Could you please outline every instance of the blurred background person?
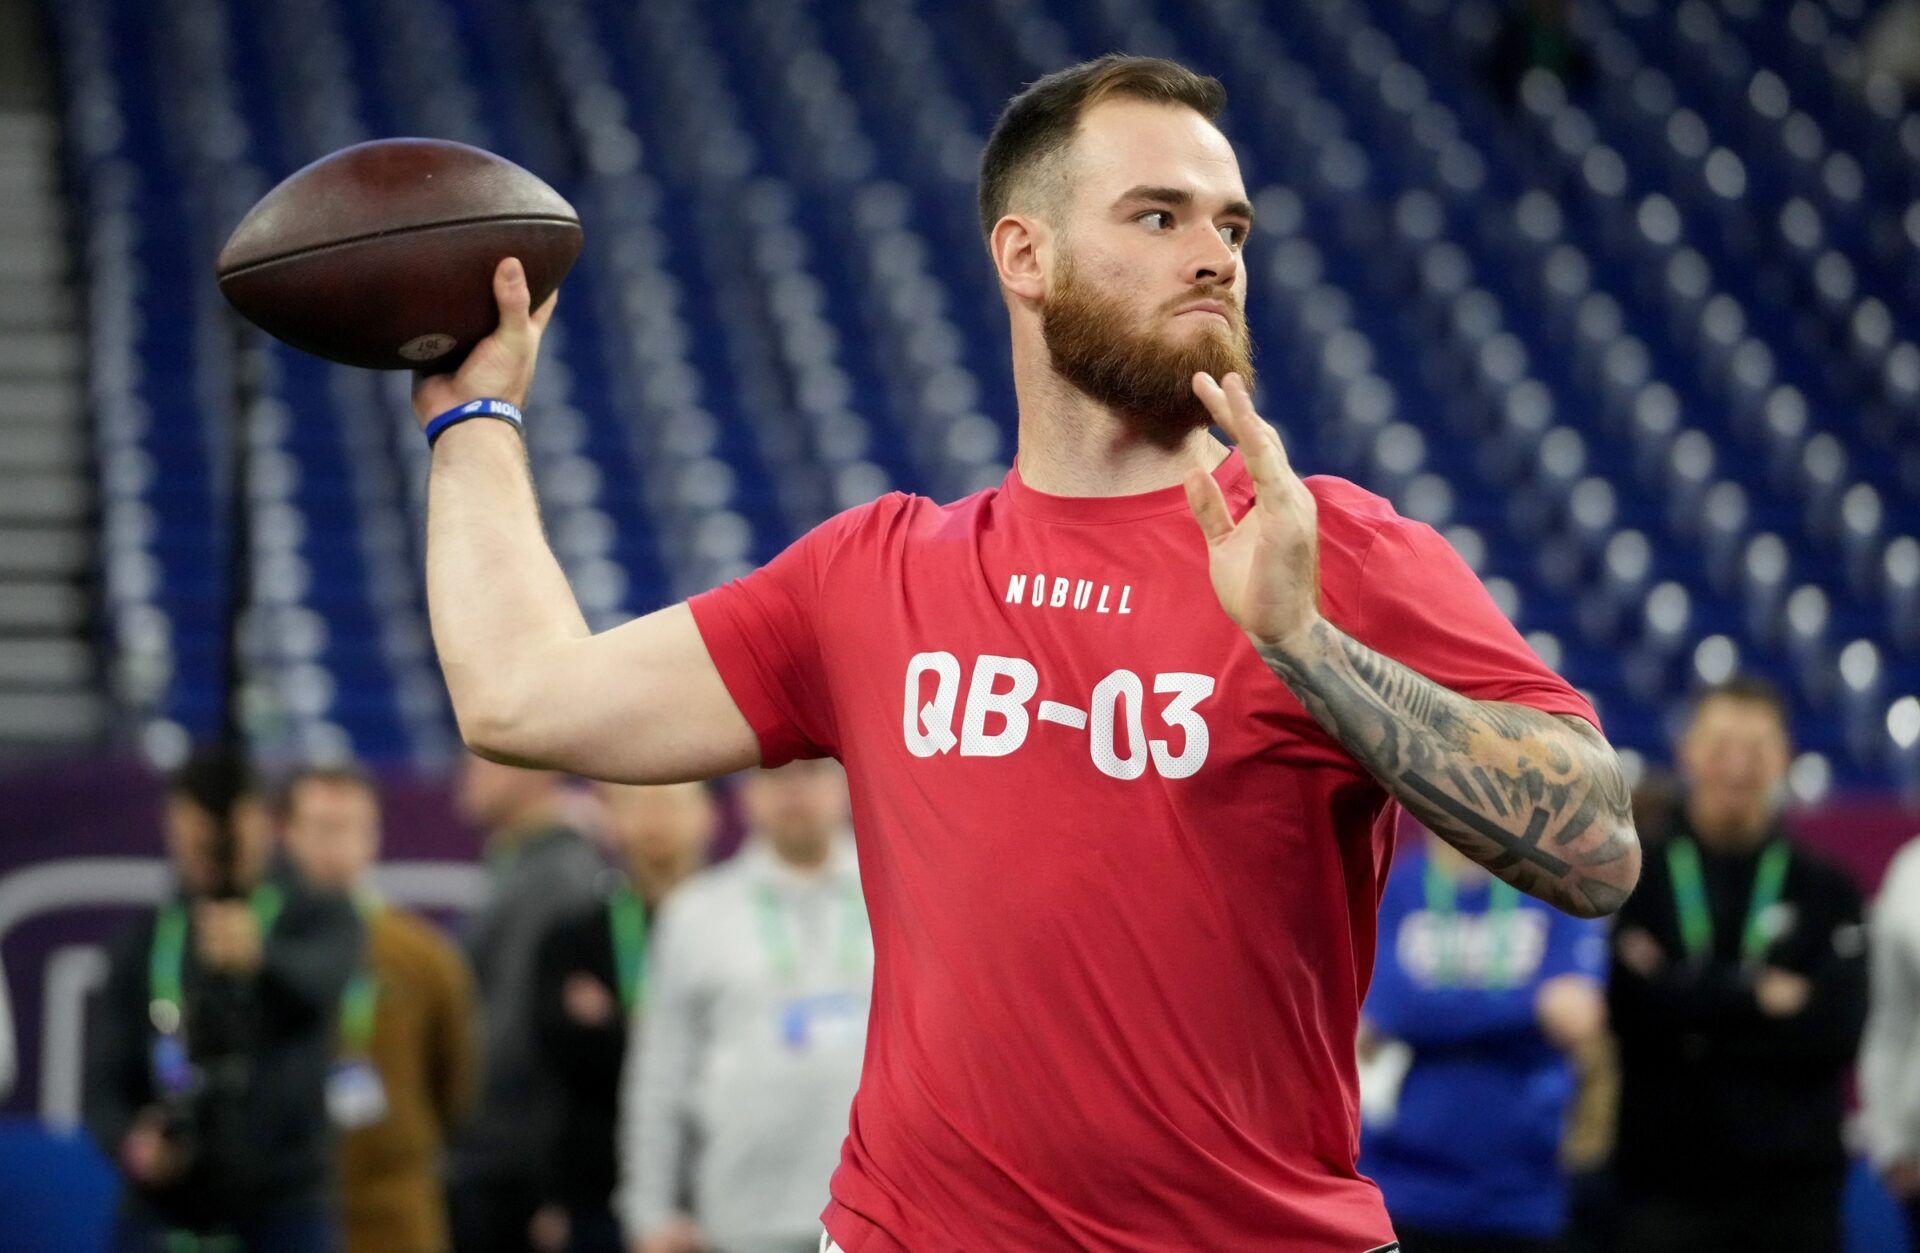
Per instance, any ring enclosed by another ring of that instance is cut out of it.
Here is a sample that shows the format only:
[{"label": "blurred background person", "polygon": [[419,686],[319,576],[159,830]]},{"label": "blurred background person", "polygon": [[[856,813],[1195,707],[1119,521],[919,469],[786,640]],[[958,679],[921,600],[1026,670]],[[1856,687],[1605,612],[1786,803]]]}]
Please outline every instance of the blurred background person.
[{"label": "blurred background person", "polygon": [[1577,1086],[1573,1055],[1592,1046],[1604,1034],[1605,923],[1576,919],[1520,894],[1436,838],[1427,835],[1419,848],[1396,858],[1383,896],[1378,961],[1363,1015],[1363,1128],[1360,1170],[1379,1184],[1399,1238],[1412,1253],[1547,1253],[1558,1250],[1567,1219],[1566,1185],[1560,1167],[1560,1146]]},{"label": "blurred background person", "polygon": [[802,761],[745,776],[739,794],[749,835],[736,857],[687,881],[663,908],[650,953],[640,1046],[626,1071],[621,1130],[621,1216],[633,1253],[815,1253],[830,1175],[837,1165],[862,1064],[872,977],[872,948],[851,833],[844,776],[832,761]]},{"label": "blurred background person", "polygon": [[1861,1124],[1870,1161],[1890,1193],[1906,1210],[1913,1249],[1920,1249],[1920,839],[1904,845],[1893,860],[1872,908],[1870,927],[1870,1004],[1859,1066]]},{"label": "blurred background person", "polygon": [[371,778],[356,766],[302,770],[286,785],[283,841],[290,858],[311,883],[350,897],[364,922],[368,947],[341,1000],[336,1088],[345,1094],[334,1114],[341,1131],[338,1166],[340,1212],[347,1253],[444,1253],[450,1246],[442,1155],[451,1131],[470,1105],[478,1076],[471,979],[463,956],[431,923],[385,902],[371,880],[382,842],[380,802]]},{"label": "blurred background person", "polygon": [[172,778],[165,808],[165,835],[176,883],[174,894],[116,942],[87,1038],[85,1113],[90,1131],[126,1182],[110,1247],[118,1253],[168,1253],[181,1249],[222,1248],[232,1253],[322,1253],[337,1247],[329,1186],[333,1139],[327,1097],[337,1007],[362,950],[361,928],[344,896],[314,891],[273,854],[270,817],[242,760],[218,749],[192,755]]},{"label": "blurred background person", "polygon": [[455,1248],[462,1253],[498,1253],[530,1249],[534,1216],[545,1198],[546,1151],[563,1110],[562,1095],[538,1059],[534,1041],[534,963],[539,941],[555,924],[598,899],[604,863],[590,839],[562,817],[571,810],[560,775],[505,766],[468,755],[457,794],[463,815],[483,828],[491,890],[470,922],[467,949],[481,1004],[483,1085],[476,1111],[453,1147],[451,1204]]},{"label": "blurred background person", "polygon": [[1679,743],[1678,764],[1686,795],[1666,846],[1647,858],[1640,885],[1617,919],[1609,994],[1623,1072],[1616,1168],[1622,1203],[1622,1247],[1636,1253],[1831,1250],[1841,1246],[1839,1207],[1847,1162],[1842,1144],[1843,1082],[1854,1057],[1866,1012],[1867,966],[1859,893],[1845,873],[1794,845],[1777,814],[1791,750],[1785,705],[1770,683],[1736,677],[1702,692]]},{"label": "blurred background person", "polygon": [[543,939],[536,958],[535,1025],[540,1054],[565,1102],[548,1161],[546,1202],[537,1217],[533,1242],[543,1249],[587,1253],[616,1253],[624,1246],[611,1203],[617,1180],[615,1133],[620,1084],[632,1024],[644,1003],[647,940],[664,899],[706,862],[719,815],[707,784],[656,786],[600,785],[607,833],[619,865],[602,900],[556,925]]}]

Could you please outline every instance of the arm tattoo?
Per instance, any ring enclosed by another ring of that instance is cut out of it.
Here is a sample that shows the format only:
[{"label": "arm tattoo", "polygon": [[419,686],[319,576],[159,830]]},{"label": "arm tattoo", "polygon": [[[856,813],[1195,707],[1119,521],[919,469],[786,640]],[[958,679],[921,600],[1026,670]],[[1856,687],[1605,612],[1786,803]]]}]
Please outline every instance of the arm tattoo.
[{"label": "arm tattoo", "polygon": [[1579,718],[1552,715],[1523,706],[1471,700],[1374,651],[1322,619],[1291,649],[1260,645],[1261,656],[1310,713],[1426,827],[1508,882],[1578,917],[1598,917],[1619,909],[1637,881],[1641,857],[1625,778],[1611,748],[1594,728]]}]

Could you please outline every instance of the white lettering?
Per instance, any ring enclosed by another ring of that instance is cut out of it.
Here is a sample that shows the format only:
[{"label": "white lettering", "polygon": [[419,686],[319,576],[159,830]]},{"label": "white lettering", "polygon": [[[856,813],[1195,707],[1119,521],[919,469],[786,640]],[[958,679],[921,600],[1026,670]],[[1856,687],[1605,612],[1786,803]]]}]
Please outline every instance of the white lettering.
[{"label": "white lettering", "polygon": [[1005,598],[1006,603],[1019,604],[1024,596],[1028,577],[1024,575],[1012,575],[1010,579],[1007,593]]},{"label": "white lettering", "polygon": [[1215,682],[1213,676],[1184,672],[1156,674],[1153,689],[1157,693],[1174,692],[1174,698],[1162,712],[1162,718],[1169,726],[1178,727],[1184,732],[1184,743],[1178,756],[1170,754],[1167,740],[1152,740],[1149,745],[1156,769],[1164,778],[1186,778],[1196,773],[1207,757],[1210,744],[1209,728],[1203,717],[1195,712],[1195,707],[1214,692]]},{"label": "white lettering", "polygon": [[[1032,663],[1023,659],[982,654],[976,661],[967,698],[961,733],[961,756],[1004,756],[1020,747],[1028,734],[1029,720],[1025,705],[1036,693],[1039,675]],[[989,714],[998,714],[1005,720],[1002,729],[989,735],[984,728]],[[996,680],[1004,677],[1012,681],[1011,689],[1002,693],[994,690]]]},{"label": "white lettering", "polygon": [[1090,581],[1082,579],[1075,582],[1073,600],[1073,608],[1077,611],[1085,610],[1091,600],[1092,588]]},{"label": "white lettering", "polygon": [[1106,614],[1110,612],[1107,603],[1110,592],[1110,585],[1103,584],[1101,588],[1100,596],[1096,612],[1100,614]]},{"label": "white lettering", "polygon": [[[1097,684],[1091,696],[1090,721],[1090,751],[1096,767],[1111,777],[1124,780],[1137,779],[1143,774],[1148,757],[1141,714],[1143,695],[1141,680],[1132,671],[1122,669],[1112,672]],[[1116,715],[1126,718],[1128,756],[1122,757],[1117,753]]]},{"label": "white lettering", "polygon": [[1062,575],[1054,579],[1052,595],[1049,601],[1049,607],[1056,608],[1065,607],[1068,602],[1070,591],[1068,579]]},{"label": "white lettering", "polygon": [[1119,614],[1131,614],[1128,602],[1131,588],[1130,585],[1123,585],[1122,595],[1118,611]]},{"label": "white lettering", "polygon": [[1032,595],[1028,603],[1034,607],[1040,607],[1044,605],[1048,579],[1044,574],[1035,574],[1032,583]]},{"label": "white lettering", "polygon": [[[949,752],[958,742],[952,729],[959,688],[960,668],[957,659],[948,652],[922,652],[912,658],[907,666],[903,723],[906,745],[914,756],[924,758]],[[937,676],[933,700],[921,704],[922,676],[929,673]]]}]

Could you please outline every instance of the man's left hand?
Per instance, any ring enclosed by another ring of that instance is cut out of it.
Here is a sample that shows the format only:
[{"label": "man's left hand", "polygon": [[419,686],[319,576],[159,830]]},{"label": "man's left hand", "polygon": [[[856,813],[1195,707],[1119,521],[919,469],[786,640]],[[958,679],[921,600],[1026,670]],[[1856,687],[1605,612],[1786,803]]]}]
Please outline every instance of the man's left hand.
[{"label": "man's left hand", "polygon": [[1195,374],[1192,387],[1218,425],[1232,437],[1240,449],[1256,489],[1254,505],[1236,525],[1223,493],[1211,474],[1196,467],[1184,479],[1188,503],[1207,540],[1212,581],[1221,606],[1256,644],[1283,648],[1302,637],[1320,619],[1316,500],[1292,468],[1277,432],[1255,412],[1246,383],[1236,372],[1217,383],[1208,373]]}]

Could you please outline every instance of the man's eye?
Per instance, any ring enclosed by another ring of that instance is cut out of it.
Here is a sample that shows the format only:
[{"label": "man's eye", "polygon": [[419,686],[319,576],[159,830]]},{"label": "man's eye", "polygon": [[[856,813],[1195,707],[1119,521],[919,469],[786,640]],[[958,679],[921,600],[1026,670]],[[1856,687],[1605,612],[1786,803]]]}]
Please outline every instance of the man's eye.
[{"label": "man's eye", "polygon": [[1153,210],[1141,214],[1137,220],[1144,220],[1152,218],[1161,218],[1166,219],[1168,225],[1171,225],[1172,215],[1170,211],[1162,210]]},{"label": "man's eye", "polygon": [[1238,249],[1244,245],[1248,232],[1246,227],[1236,224],[1229,224],[1221,228],[1222,233],[1231,247]]}]

